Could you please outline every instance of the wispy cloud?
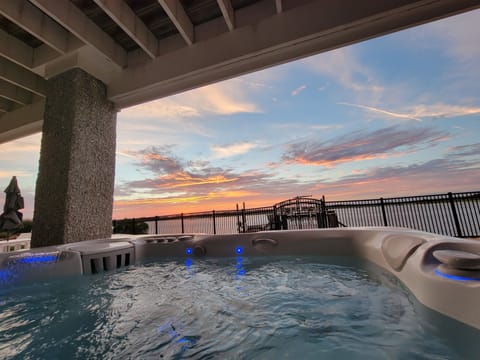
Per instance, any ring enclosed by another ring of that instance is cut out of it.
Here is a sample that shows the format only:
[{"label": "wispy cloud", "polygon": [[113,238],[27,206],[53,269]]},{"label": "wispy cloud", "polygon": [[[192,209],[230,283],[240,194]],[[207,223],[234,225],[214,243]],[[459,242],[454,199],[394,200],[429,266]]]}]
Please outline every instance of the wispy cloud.
[{"label": "wispy cloud", "polygon": [[428,53],[436,52],[436,60],[444,66],[447,61],[450,65],[437,76],[449,85],[438,89],[438,92],[442,93],[451,98],[460,96],[475,99],[475,95],[478,91],[478,84],[480,80],[480,48],[478,45],[478,26],[480,14],[480,10],[476,10],[465,13],[411,29],[403,33],[399,33],[397,37],[404,45],[407,50],[413,49]]},{"label": "wispy cloud", "polygon": [[206,86],[167,98],[154,101],[123,110],[120,116],[128,118],[165,118],[170,119],[189,118],[202,116],[210,114],[227,115],[242,113],[254,113],[262,111],[256,103],[251,99],[252,87],[245,85],[244,81],[234,79],[226,82],[222,82]]},{"label": "wispy cloud", "polygon": [[146,145],[154,143],[160,133],[164,141],[175,142],[174,140],[167,140],[180,137],[183,138],[188,134],[205,137],[214,137],[214,132],[197,118],[180,118],[176,119],[172,118],[136,118],[134,119],[120,116],[118,119],[118,134],[117,143],[122,146],[139,145]]},{"label": "wispy cloud", "polygon": [[367,100],[372,103],[377,103],[384,93],[384,88],[377,79],[373,71],[359,61],[356,51],[351,47],[345,47],[343,48],[330,51],[302,61],[302,63],[307,65],[314,71],[322,75],[327,76],[337,83],[345,89],[355,92],[358,99],[363,101]]},{"label": "wispy cloud", "polygon": [[21,153],[37,153],[40,151],[41,135],[40,133],[23,138],[19,139],[15,141],[2,144],[0,144],[0,155],[8,156],[8,154]]},{"label": "wispy cloud", "polygon": [[272,124],[271,127],[277,129],[300,129],[315,130],[326,131],[331,130],[340,129],[344,127],[344,125],[340,124],[326,124],[310,125],[302,123],[303,124],[295,123],[283,123],[281,124]]},{"label": "wispy cloud", "polygon": [[220,193],[210,193],[194,195],[190,195],[185,193],[154,197],[150,194],[145,198],[138,197],[134,199],[119,199],[114,202],[116,206],[127,206],[131,207],[141,205],[145,205],[156,208],[160,205],[171,204],[199,203],[220,199],[226,199],[233,198],[240,199],[257,194],[255,192],[247,191],[225,191]]},{"label": "wispy cloud", "polygon": [[122,117],[135,118],[179,118],[196,117],[200,116],[200,112],[195,108],[183,104],[170,98],[167,98],[146,103],[125,109],[120,113]]},{"label": "wispy cloud", "polygon": [[302,92],[302,91],[306,89],[307,86],[306,85],[302,85],[298,87],[291,92],[291,96],[296,96]]},{"label": "wispy cloud", "polygon": [[183,172],[184,166],[179,158],[173,155],[171,149],[175,147],[172,145],[165,145],[163,146],[152,146],[140,151],[136,152],[132,152],[132,154],[135,154],[141,158],[141,162],[139,166],[148,170],[156,174],[164,175],[165,174],[170,174],[174,173]]},{"label": "wispy cloud", "polygon": [[[254,171],[235,173],[217,168],[209,173],[201,175],[198,173],[194,175],[205,179],[199,184],[187,184],[190,179],[178,180],[177,187],[169,187],[169,181],[162,177],[145,179],[126,183],[116,189],[115,212],[116,217],[135,212],[136,216],[167,214],[192,211],[204,211],[208,209],[234,209],[235,202],[248,201],[248,207],[271,205],[279,201],[301,194],[312,194],[318,197],[326,193],[327,199],[337,199],[335,200],[410,195],[452,191],[451,182],[455,183],[455,191],[469,191],[476,188],[480,172],[479,162],[446,157],[403,166],[389,166],[364,168],[342,177],[328,180],[318,177],[313,181],[303,181],[293,178],[278,179],[270,173]],[[205,181],[215,174],[221,174],[225,178],[234,180],[227,184]],[[124,194],[120,189],[125,189]],[[270,191],[274,188],[275,192]]]},{"label": "wispy cloud", "polygon": [[[295,184],[305,184],[309,182],[302,179],[297,180],[279,178],[271,169],[236,171],[230,168],[214,167],[209,161],[191,162],[172,153],[172,148],[168,146],[163,147],[150,147],[136,153],[138,160],[136,165],[138,169],[151,171],[151,176],[133,181],[127,181],[117,185],[115,192],[115,200],[116,214],[120,214],[128,208],[141,207],[146,211],[154,211],[154,204],[170,205],[179,204],[185,209],[189,209],[193,211],[192,204],[202,203],[204,207],[211,202],[215,202],[217,208],[228,201],[230,205],[226,208],[233,208],[232,201],[243,201],[257,197],[264,199],[268,199],[272,188],[276,189],[275,194],[285,194],[296,193]],[[277,199],[274,195],[275,201],[283,199]]]},{"label": "wispy cloud", "polygon": [[196,104],[196,106],[206,112],[223,115],[227,115],[241,113],[252,113],[261,112],[259,106],[254,102],[248,99],[248,95],[246,89],[240,86],[241,82],[230,81],[207,86],[199,89],[195,91],[195,99],[189,99]]},{"label": "wispy cloud", "polygon": [[129,158],[135,159],[136,157],[128,152],[116,151],[116,155],[119,156],[121,156]]},{"label": "wispy cloud", "polygon": [[391,117],[399,119],[421,121],[421,119],[408,114],[403,114],[389,111],[374,107],[358,104],[354,104],[343,102],[339,102],[338,105],[342,105],[347,106],[360,108],[369,111],[377,113]]},{"label": "wispy cloud", "polygon": [[209,162],[205,161],[188,161],[177,156],[172,153],[173,146],[160,146],[158,147],[150,147],[136,153],[138,158],[137,167],[148,170],[152,173],[153,177],[143,180],[128,182],[127,187],[131,192],[139,191],[145,194],[145,189],[155,193],[169,192],[172,189],[185,188],[185,192],[195,193],[201,190],[201,193],[210,192],[216,189],[224,189],[224,184],[236,182],[239,177],[230,170],[211,166]]},{"label": "wispy cloud", "polygon": [[[440,185],[447,189],[451,186],[451,180],[450,176],[463,185],[473,186],[469,190],[474,188],[476,182],[470,178],[462,178],[468,175],[480,174],[480,168],[477,162],[461,160],[456,160],[445,158],[439,158],[423,162],[404,166],[386,167],[376,167],[363,174],[359,174],[345,177],[340,181],[355,182],[361,181],[364,182],[384,182],[393,184],[392,181],[398,182],[399,180],[403,180],[405,186],[411,191],[412,183],[421,188],[428,189],[428,183],[436,186]],[[446,172],[449,176],[445,176]]]},{"label": "wispy cloud", "polygon": [[240,142],[223,146],[219,145],[212,145],[211,148],[214,158],[224,158],[244,154],[258,147],[259,145],[253,142]]},{"label": "wispy cloud", "polygon": [[374,167],[336,180],[325,182],[320,182],[312,189],[312,193],[327,193],[329,198],[339,199],[350,199],[377,198],[381,196],[405,196],[426,194],[452,191],[452,183],[455,183],[455,191],[470,191],[477,188],[477,180],[480,175],[480,168],[478,162],[444,158],[439,158],[424,162],[401,166]]},{"label": "wispy cloud", "polygon": [[315,130],[326,131],[331,130],[340,129],[344,127],[342,124],[328,124],[324,125],[313,125],[309,126],[310,129]]},{"label": "wispy cloud", "polygon": [[[447,132],[421,126],[402,127],[393,126],[373,131],[359,131],[323,142],[315,140],[301,141],[290,144],[283,156],[284,163],[276,163],[270,169],[267,165],[260,170],[241,171],[230,168],[214,166],[208,161],[190,161],[175,154],[175,146],[167,145],[147,148],[141,151],[128,153],[137,157],[136,167],[140,170],[148,170],[152,175],[133,181],[126,181],[116,186],[115,197],[115,217],[134,212],[137,216],[217,209],[233,209],[236,202],[248,201],[247,206],[259,206],[270,205],[287,198],[306,193],[318,196],[326,193],[330,199],[344,199],[386,196],[411,195],[419,191],[426,192],[451,191],[452,180],[456,184],[455,191],[470,190],[476,186],[475,180],[480,174],[479,162],[467,161],[463,157],[473,155],[478,149],[479,143],[452,147],[445,158],[402,166],[373,167],[364,167],[341,177],[303,176],[286,176],[285,163],[331,166],[344,162],[386,157],[434,146],[448,136]],[[236,143],[221,147],[227,154],[234,153]]]},{"label": "wispy cloud", "polygon": [[471,65],[480,63],[480,48],[478,45],[478,38],[476,30],[478,30],[478,19],[480,14],[480,10],[476,10],[443,20],[417,30],[419,33],[424,32],[431,38],[435,38],[440,39],[440,43],[443,50],[447,52],[458,61],[462,63]]},{"label": "wispy cloud", "polygon": [[422,121],[422,119],[431,119],[448,118],[462,116],[474,115],[480,113],[480,107],[471,106],[447,105],[449,104],[418,105],[407,107],[403,113],[395,112],[375,107],[359,104],[355,104],[343,102],[339,102],[338,105],[341,105],[359,108],[367,111],[385,115],[386,117],[404,120],[409,120]]},{"label": "wispy cloud", "polygon": [[372,132],[360,131],[323,142],[316,140],[304,140],[288,144],[286,152],[282,155],[282,160],[291,163],[320,166],[331,167],[340,163],[351,162],[384,158],[400,153],[408,152],[412,151],[420,146],[432,146],[448,137],[448,133],[439,131],[424,127],[420,128],[403,128],[396,126],[384,128]]},{"label": "wispy cloud", "polygon": [[434,119],[443,118],[447,118],[472,115],[476,114],[480,114],[480,106],[464,106],[444,104],[440,104],[424,105],[417,105],[412,107],[410,111],[413,116],[420,118],[429,118]]},{"label": "wispy cloud", "polygon": [[328,83],[326,84],[325,84],[317,88],[318,91],[323,91],[327,89],[329,85]]},{"label": "wispy cloud", "polygon": [[476,144],[472,144],[457,146],[450,147],[448,150],[450,151],[452,156],[458,157],[462,157],[473,156],[480,157],[480,143],[474,143]]}]

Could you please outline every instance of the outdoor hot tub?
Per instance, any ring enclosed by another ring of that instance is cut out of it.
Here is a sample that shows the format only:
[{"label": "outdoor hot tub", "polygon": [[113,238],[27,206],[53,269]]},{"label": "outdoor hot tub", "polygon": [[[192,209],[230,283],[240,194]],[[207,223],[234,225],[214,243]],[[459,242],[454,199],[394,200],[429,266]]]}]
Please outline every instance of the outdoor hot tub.
[{"label": "outdoor hot tub", "polygon": [[114,238],[0,254],[0,354],[6,358],[262,358],[359,358],[419,358],[478,358],[480,333],[480,242],[397,228],[349,228],[266,232],[226,235],[185,234],[130,236],[118,236]]}]

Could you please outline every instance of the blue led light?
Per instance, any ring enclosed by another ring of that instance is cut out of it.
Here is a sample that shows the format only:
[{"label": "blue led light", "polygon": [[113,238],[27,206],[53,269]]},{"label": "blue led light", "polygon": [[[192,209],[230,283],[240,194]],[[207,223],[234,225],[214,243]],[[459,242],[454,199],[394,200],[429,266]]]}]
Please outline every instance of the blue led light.
[{"label": "blue led light", "polygon": [[480,278],[471,278],[460,276],[448,274],[444,273],[437,269],[435,269],[434,272],[437,275],[451,280],[462,281],[480,281]]},{"label": "blue led light", "polygon": [[191,255],[193,252],[192,248],[187,248],[185,252],[187,256],[188,255]]},{"label": "blue led light", "polygon": [[239,246],[235,249],[236,254],[242,254],[243,252],[243,248]]},{"label": "blue led light", "polygon": [[0,270],[0,284],[6,284],[12,279],[13,275],[12,271],[11,271],[8,269],[4,270]]},{"label": "blue led light", "polygon": [[238,269],[237,271],[237,275],[242,276],[244,276],[246,273],[244,269]]},{"label": "blue led light", "polygon": [[235,268],[236,268],[236,271],[237,279],[239,279],[245,275],[246,273],[246,272],[243,266],[243,257],[241,256],[237,256],[237,260]]},{"label": "blue led light", "polygon": [[187,268],[188,269],[192,266],[193,262],[191,258],[187,258],[185,261],[185,265]]},{"label": "blue led light", "polygon": [[29,264],[36,263],[48,263],[55,262],[57,259],[57,255],[53,255],[49,254],[47,255],[35,255],[22,257],[17,259],[18,264],[19,263]]}]

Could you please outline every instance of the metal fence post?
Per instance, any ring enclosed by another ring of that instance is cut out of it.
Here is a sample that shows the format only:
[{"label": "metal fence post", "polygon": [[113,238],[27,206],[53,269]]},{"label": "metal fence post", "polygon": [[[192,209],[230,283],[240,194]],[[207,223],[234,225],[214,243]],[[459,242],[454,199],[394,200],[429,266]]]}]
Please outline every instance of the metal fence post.
[{"label": "metal fence post", "polygon": [[135,218],[132,218],[131,222],[132,226],[132,234],[136,234],[135,224],[136,224]]},{"label": "metal fence post", "polygon": [[237,202],[236,207],[236,215],[237,225],[237,229],[238,233],[241,233],[241,229],[240,231],[241,226],[239,214],[239,207]]},{"label": "metal fence post", "polygon": [[242,229],[243,231],[241,232],[245,233],[246,231],[246,220],[245,207],[243,207],[242,210]]},{"label": "metal fence post", "polygon": [[456,229],[457,233],[457,237],[462,237],[462,233],[460,224],[454,201],[453,196],[454,195],[450,192],[449,191],[448,196],[449,200]]},{"label": "metal fence post", "polygon": [[181,213],[181,231],[183,235],[184,233],[184,215],[185,214]]},{"label": "metal fence post", "polygon": [[328,228],[329,226],[327,222],[327,214],[325,197],[323,194],[321,201],[321,216],[322,228]]},{"label": "metal fence post", "polygon": [[274,230],[281,230],[280,216],[279,216],[277,212],[277,208],[274,204],[273,208],[273,212],[274,216],[273,221],[274,221],[273,226],[274,226]]},{"label": "metal fence post", "polygon": [[155,234],[158,234],[158,216],[155,216]]},{"label": "metal fence post", "polygon": [[216,234],[216,223],[215,214],[215,210],[212,210],[212,214],[213,226],[213,233]]},{"label": "metal fence post", "polygon": [[380,199],[382,215],[385,228],[387,226],[388,226],[386,214],[384,200],[382,196]]}]

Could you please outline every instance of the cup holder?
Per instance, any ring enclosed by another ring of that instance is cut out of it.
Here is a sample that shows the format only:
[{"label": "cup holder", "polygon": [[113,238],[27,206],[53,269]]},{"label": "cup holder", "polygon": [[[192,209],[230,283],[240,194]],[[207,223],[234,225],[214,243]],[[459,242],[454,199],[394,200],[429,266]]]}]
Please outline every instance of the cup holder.
[{"label": "cup holder", "polygon": [[202,257],[206,255],[206,248],[202,246],[198,245],[193,248],[193,254],[197,257]]}]

